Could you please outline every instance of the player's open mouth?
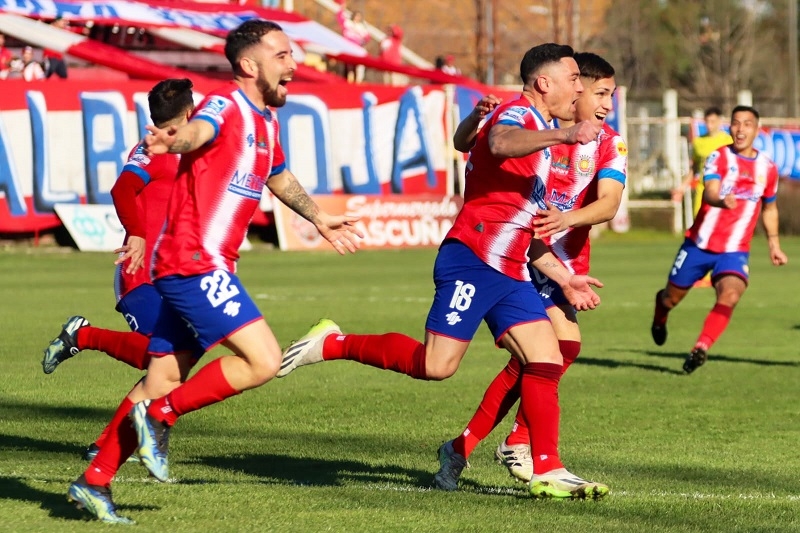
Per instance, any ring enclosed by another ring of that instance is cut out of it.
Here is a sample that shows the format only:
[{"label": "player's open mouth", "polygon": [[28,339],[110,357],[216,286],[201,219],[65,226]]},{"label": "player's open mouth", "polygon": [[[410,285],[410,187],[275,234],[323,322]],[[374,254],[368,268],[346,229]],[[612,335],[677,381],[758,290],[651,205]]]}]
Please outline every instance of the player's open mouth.
[{"label": "player's open mouth", "polygon": [[606,119],[606,115],[604,114],[599,113],[595,113],[595,118],[599,120],[599,121],[603,121]]}]

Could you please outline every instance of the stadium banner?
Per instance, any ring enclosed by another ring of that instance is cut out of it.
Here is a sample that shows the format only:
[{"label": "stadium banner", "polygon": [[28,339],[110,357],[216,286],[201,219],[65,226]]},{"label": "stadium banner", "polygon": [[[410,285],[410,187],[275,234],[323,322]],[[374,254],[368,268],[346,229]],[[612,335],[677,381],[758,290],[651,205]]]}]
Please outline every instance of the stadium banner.
[{"label": "stadium banner", "polygon": [[[450,103],[442,85],[391,87],[377,85],[339,86],[332,92],[327,85],[294,82],[286,105],[276,111],[281,125],[280,137],[288,167],[312,195],[351,194],[367,195],[432,194],[442,197],[453,194],[454,155],[449,141],[453,122],[446,116],[453,108],[456,122],[468,114],[480,94],[457,86]],[[61,226],[54,209],[55,204],[112,204],[110,191],[131,149],[146,132],[145,126],[150,123],[147,94],[154,82],[48,81],[30,82],[5,80],[0,101],[0,234],[26,234]],[[214,82],[195,80],[195,91],[201,95],[215,88]]]},{"label": "stadium banner", "polygon": [[[362,249],[383,248],[438,247],[452,226],[463,201],[461,196],[433,195],[331,195],[312,197],[327,212],[348,214],[361,217],[355,225],[364,235],[361,245]],[[274,211],[280,249],[298,251],[323,250],[332,251],[333,249],[312,224],[299,216],[277,200]]]}]

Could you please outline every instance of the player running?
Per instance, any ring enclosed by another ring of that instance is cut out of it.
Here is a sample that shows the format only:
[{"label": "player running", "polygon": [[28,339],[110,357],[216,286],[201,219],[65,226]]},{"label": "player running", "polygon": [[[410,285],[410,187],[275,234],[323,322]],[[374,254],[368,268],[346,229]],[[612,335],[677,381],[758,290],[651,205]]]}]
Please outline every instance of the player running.
[{"label": "player running", "polygon": [[[592,225],[611,220],[618,209],[626,179],[627,161],[627,148],[623,139],[603,121],[613,109],[612,97],[616,89],[614,68],[606,61],[594,53],[576,53],[575,57],[585,89],[576,102],[575,121],[592,121],[602,129],[591,143],[554,146],[546,191],[547,209],[540,209],[535,224],[537,232],[553,253],[574,274],[586,275],[589,271],[590,253],[589,231]],[[435,487],[445,490],[456,490],[458,480],[471,452],[502,420],[520,396],[520,363],[512,357],[508,364],[489,385],[481,403],[462,434],[445,444],[440,455],[440,468],[435,477]],[[533,284],[542,299],[556,334],[563,361],[562,374],[576,360],[581,349],[581,336],[575,310],[559,286],[536,269],[530,268]],[[496,458],[508,468],[512,476],[529,483],[534,473],[529,431],[522,413],[518,410],[512,431],[496,450]],[[468,148],[470,133],[459,127],[455,145]],[[560,125],[565,128],[573,123],[561,121]]]},{"label": "player running", "polygon": [[706,318],[699,336],[683,365],[684,372],[691,373],[706,362],[708,352],[727,327],[734,309],[747,287],[749,276],[749,249],[760,211],[767,237],[771,263],[777,267],[789,262],[779,243],[779,219],[776,201],[778,182],[777,166],[766,155],[753,147],[759,128],[759,113],[751,106],[736,106],[732,112],[730,130],[734,144],[720,148],[711,154],[705,161],[703,202],[694,223],[686,232],[686,238],[673,263],[665,288],[657,292],[651,334],[655,343],[660,346],[666,342],[668,313],[684,298],[695,282],[710,272],[713,286],[716,292],[716,303]]},{"label": "player running", "polygon": [[[528,489],[534,498],[600,498],[608,494],[608,486],[574,476],[565,469],[558,454],[558,430],[560,415],[557,391],[563,365],[558,342],[542,302],[529,279],[528,254],[536,228],[535,219],[538,209],[546,209],[546,185],[553,145],[593,142],[601,126],[588,120],[563,129],[553,129],[552,119],[573,120],[576,100],[584,90],[571,47],[549,43],[531,48],[522,58],[520,72],[524,87],[519,98],[499,106],[477,137],[467,165],[464,204],[437,255],[434,267],[435,297],[427,319],[425,344],[398,333],[379,335],[342,334],[337,325],[329,320],[320,321],[307,335],[284,351],[280,377],[299,366],[337,359],[347,359],[409,375],[415,379],[440,380],[450,377],[457,369],[482,319],[486,321],[498,345],[508,350],[521,362],[521,409],[530,429],[536,473]],[[583,281],[586,290],[596,298],[582,277],[571,276],[538,239],[534,241],[534,255],[542,268],[562,272],[559,282],[569,288],[569,281]]]}]

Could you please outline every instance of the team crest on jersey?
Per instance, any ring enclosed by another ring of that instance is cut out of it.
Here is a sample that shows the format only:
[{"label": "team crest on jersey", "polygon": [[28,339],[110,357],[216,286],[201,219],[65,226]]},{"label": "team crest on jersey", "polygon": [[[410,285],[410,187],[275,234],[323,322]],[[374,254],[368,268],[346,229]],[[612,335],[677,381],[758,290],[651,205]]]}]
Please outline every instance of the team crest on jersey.
[{"label": "team crest on jersey", "polygon": [[266,179],[251,172],[241,171],[237,169],[232,176],[227,190],[236,194],[253,199],[260,199],[262,195],[263,190]]},{"label": "team crest on jersey", "polygon": [[616,145],[616,150],[619,156],[627,156],[628,154],[628,150],[627,146],[625,142],[621,140],[619,140]]},{"label": "team crest on jersey", "polygon": [[594,171],[594,161],[588,156],[582,155],[575,164],[575,169],[578,175],[582,177],[588,177],[593,175]]}]

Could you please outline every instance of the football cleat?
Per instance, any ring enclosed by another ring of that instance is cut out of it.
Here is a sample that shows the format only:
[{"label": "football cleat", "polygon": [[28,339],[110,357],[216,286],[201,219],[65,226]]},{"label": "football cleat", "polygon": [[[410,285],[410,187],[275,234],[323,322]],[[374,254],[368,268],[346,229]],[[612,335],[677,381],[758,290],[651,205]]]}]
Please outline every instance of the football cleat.
[{"label": "football cleat", "polygon": [[533,474],[533,464],[531,455],[530,446],[524,444],[509,446],[503,441],[497,448],[495,452],[495,456],[498,462],[506,467],[512,477],[524,482],[530,482]]},{"label": "football cleat", "polygon": [[609,487],[600,483],[588,481],[572,474],[563,467],[540,475],[533,475],[529,486],[529,490],[532,497],[538,499],[600,499],[609,494]]},{"label": "football cleat", "polygon": [[437,454],[440,465],[440,470],[434,475],[434,486],[438,489],[448,491],[454,491],[458,489],[458,481],[464,468],[469,466],[465,457],[455,452],[453,448],[453,440],[444,443],[438,450]]},{"label": "football cleat", "polygon": [[693,349],[686,359],[683,365],[683,371],[688,374],[690,374],[705,363],[707,359],[707,351],[703,348],[698,346]]},{"label": "football cleat", "polygon": [[102,522],[129,525],[136,524],[133,520],[116,514],[116,507],[113,501],[110,488],[96,485],[89,485],[86,481],[84,475],[82,475],[71,484],[68,490],[67,497],[68,501],[75,504],[78,509],[85,510]]},{"label": "football cleat", "polygon": [[63,326],[60,334],[50,342],[49,346],[44,351],[44,356],[42,362],[43,370],[45,374],[51,374],[60,363],[76,355],[81,351],[77,345],[77,332],[80,328],[85,327],[90,325],[89,321],[83,317],[79,316],[71,316]]},{"label": "football cleat", "polygon": [[324,340],[329,335],[342,333],[338,325],[329,319],[322,319],[310,329],[307,334],[297,341],[293,342],[283,353],[282,358],[281,367],[277,375],[278,379],[284,377],[290,373],[298,367],[316,363],[323,361],[322,355]]},{"label": "football cleat", "polygon": [[[666,342],[667,336],[667,330],[666,323],[662,324],[657,324],[654,316],[654,320],[651,326],[651,334],[654,341],[656,345],[661,346]],[[655,301],[655,305],[657,309],[661,304],[660,300],[663,290],[659,290],[656,294]]]},{"label": "football cleat", "polygon": [[168,481],[168,446],[170,427],[151,416],[147,411],[151,400],[145,400],[134,405],[130,415],[137,435],[138,445],[138,453],[142,463],[148,470],[153,477],[162,482]]},{"label": "football cleat", "polygon": [[[83,459],[92,462],[99,452],[101,448],[95,443],[93,443],[87,447],[82,456]],[[128,463],[139,463],[140,461],[139,457],[135,455],[130,455],[126,461]]]}]

